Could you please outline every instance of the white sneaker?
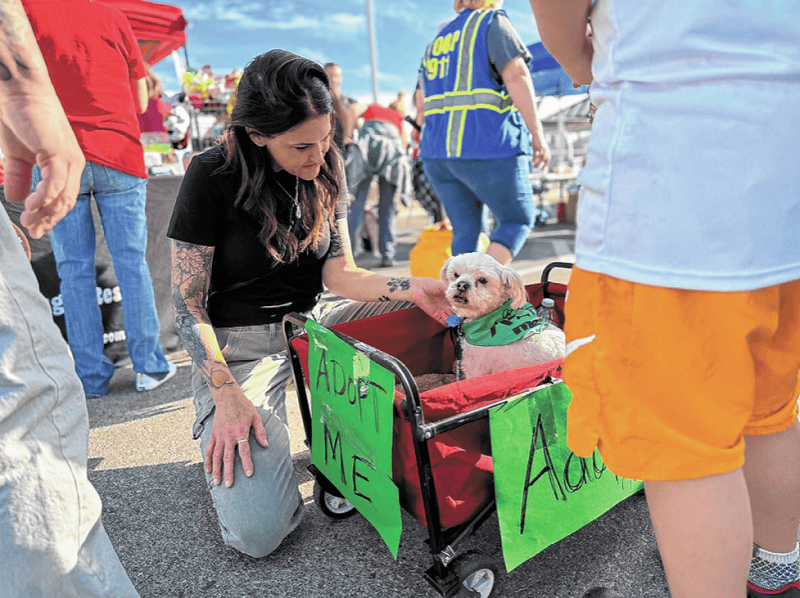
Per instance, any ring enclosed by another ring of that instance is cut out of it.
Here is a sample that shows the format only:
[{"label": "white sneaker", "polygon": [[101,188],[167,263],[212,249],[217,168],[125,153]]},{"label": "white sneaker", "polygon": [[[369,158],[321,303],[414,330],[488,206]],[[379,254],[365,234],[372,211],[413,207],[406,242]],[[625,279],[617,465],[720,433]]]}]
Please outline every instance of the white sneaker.
[{"label": "white sneaker", "polygon": [[136,388],[139,392],[154,390],[168,380],[175,376],[178,368],[172,362],[168,362],[169,370],[163,378],[157,379],[146,374],[137,373],[136,378]]}]

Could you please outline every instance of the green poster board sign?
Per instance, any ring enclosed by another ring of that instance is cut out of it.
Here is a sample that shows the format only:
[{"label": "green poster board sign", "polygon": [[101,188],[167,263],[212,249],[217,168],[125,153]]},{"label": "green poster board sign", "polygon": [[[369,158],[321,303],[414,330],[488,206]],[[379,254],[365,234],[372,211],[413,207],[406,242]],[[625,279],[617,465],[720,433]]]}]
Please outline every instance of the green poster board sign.
[{"label": "green poster board sign", "polygon": [[309,384],[312,406],[312,462],[341,493],[377,530],[396,559],[402,528],[398,489],[392,480],[392,431],[394,375],[355,350],[328,330],[308,319],[305,327],[309,337]]},{"label": "green poster board sign", "polygon": [[572,396],[565,384],[559,383],[542,388],[490,411],[490,426],[497,507],[503,553],[506,569],[510,571],[552,544],[576,531],[643,487],[642,482],[618,478],[606,468],[597,452],[589,459],[580,458],[570,451],[566,444],[566,412]]}]

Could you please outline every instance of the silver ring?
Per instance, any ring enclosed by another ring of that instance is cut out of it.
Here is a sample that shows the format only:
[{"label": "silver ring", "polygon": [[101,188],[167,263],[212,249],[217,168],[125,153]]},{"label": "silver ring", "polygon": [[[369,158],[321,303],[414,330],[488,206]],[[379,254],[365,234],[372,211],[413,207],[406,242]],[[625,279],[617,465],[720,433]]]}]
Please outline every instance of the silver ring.
[{"label": "silver ring", "polygon": [[246,443],[248,442],[248,439],[242,439],[237,442],[237,444]]}]

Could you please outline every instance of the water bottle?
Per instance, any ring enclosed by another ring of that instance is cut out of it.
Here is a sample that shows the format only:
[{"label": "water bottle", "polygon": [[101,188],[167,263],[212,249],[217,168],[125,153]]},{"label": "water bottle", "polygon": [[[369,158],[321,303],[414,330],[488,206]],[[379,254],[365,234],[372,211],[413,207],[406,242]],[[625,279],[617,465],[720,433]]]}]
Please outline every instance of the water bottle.
[{"label": "water bottle", "polygon": [[555,304],[553,298],[544,298],[538,310],[537,309],[537,314],[541,319],[543,321],[551,323],[556,325]]}]

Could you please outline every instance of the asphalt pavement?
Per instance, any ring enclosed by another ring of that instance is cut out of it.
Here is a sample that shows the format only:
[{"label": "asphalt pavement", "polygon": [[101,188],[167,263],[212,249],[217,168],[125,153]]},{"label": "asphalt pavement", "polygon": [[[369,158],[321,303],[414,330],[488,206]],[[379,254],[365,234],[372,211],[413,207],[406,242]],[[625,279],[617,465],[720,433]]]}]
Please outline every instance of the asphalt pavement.
[{"label": "asphalt pavement", "polygon": [[[240,598],[252,596],[298,598],[379,598],[436,596],[422,574],[431,564],[425,528],[404,512],[403,533],[396,561],[373,529],[360,514],[343,520],[330,520],[312,502],[312,479],[306,470],[310,460],[295,401],[289,400],[294,463],[306,507],[303,523],[271,556],[255,560],[223,545],[205,479],[197,442],[190,437],[193,414],[190,384],[190,364],[185,352],[168,356],[179,366],[177,376],[148,394],[135,392],[135,375],[129,367],[119,367],[104,398],[87,400],[91,425],[89,474],[104,502],[104,524],[126,570],[143,598]],[[632,598],[663,598],[669,594],[643,496],[634,495],[601,517],[506,574],[504,567],[496,515],[492,515],[467,543],[496,564],[499,570],[493,597],[577,598],[594,585],[607,585]],[[543,267],[551,261],[573,261],[574,225],[554,222],[535,228],[514,264],[527,283],[538,281]],[[397,265],[382,272],[409,275],[408,255],[425,223],[424,213],[415,205],[399,213]],[[378,267],[379,258],[365,253],[357,261],[366,268]]]}]

